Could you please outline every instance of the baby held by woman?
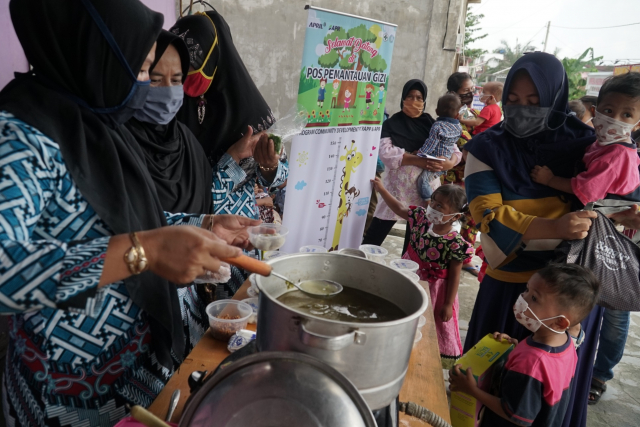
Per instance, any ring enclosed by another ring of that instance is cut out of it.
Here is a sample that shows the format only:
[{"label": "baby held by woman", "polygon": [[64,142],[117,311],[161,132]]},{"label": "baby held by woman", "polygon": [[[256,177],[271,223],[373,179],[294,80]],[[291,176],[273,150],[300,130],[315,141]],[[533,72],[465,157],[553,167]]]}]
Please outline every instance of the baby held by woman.
[{"label": "baby held by woman", "polygon": [[546,166],[535,166],[531,173],[533,181],[576,196],[585,205],[612,196],[630,196],[640,187],[640,177],[638,168],[640,161],[635,144],[630,135],[640,122],[640,73],[628,73],[609,78],[602,87],[599,94],[593,124],[597,139],[587,150],[583,158],[586,170],[573,178],[564,178],[557,176]]}]

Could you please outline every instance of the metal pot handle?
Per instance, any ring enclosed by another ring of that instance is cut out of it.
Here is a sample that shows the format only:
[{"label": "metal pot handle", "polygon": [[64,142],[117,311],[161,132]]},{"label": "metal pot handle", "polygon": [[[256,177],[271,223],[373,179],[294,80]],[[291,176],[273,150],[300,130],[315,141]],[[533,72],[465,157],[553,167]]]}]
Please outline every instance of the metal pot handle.
[{"label": "metal pot handle", "polygon": [[355,330],[343,335],[337,336],[328,336],[309,331],[306,327],[304,322],[300,322],[299,336],[302,343],[309,346],[326,350],[340,350],[354,343],[358,345],[363,345],[366,340],[366,335],[362,332]]}]

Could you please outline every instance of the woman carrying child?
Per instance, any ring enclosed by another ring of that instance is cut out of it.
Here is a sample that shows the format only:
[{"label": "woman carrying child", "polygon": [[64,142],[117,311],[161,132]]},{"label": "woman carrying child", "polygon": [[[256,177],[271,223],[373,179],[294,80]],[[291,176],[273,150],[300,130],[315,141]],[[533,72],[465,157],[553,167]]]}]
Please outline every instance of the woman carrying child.
[{"label": "woman carrying child", "polygon": [[[533,274],[554,258],[554,250],[561,240],[582,239],[586,236],[596,212],[570,212],[570,202],[564,194],[549,187],[533,182],[529,174],[534,165],[548,166],[556,176],[573,177],[575,167],[583,157],[585,149],[596,140],[593,130],[568,113],[568,79],[561,64],[553,55],[537,52],[528,54],[518,60],[511,69],[506,80],[502,97],[505,119],[501,126],[496,126],[476,136],[464,147],[469,153],[466,160],[465,183],[471,213],[481,226],[483,248],[489,267],[480,287],[469,326],[464,350],[468,350],[486,334],[500,331],[520,340],[531,333],[516,321],[512,308]],[[584,340],[579,349],[575,380],[563,426],[585,426],[587,399],[602,314],[602,308],[597,307],[581,322]],[[580,329],[571,327],[570,334],[576,338]]]},{"label": "woman carrying child", "polygon": [[406,206],[387,191],[380,179],[376,178],[372,183],[387,205],[395,214],[408,221],[410,232],[410,243],[402,258],[412,260],[420,265],[418,272],[421,280],[429,282],[429,290],[434,309],[436,329],[443,368],[448,370],[463,353],[458,324],[458,288],[463,262],[473,255],[473,247],[454,229],[453,224],[463,216],[467,208],[467,201],[464,191],[461,187],[453,185],[440,186],[434,191],[426,208],[419,206]]},{"label": "woman carrying child", "polygon": [[[424,112],[427,95],[427,86],[420,80],[414,79],[407,82],[403,88],[401,104],[402,110],[383,122],[379,151],[379,155],[386,168],[384,179],[385,186],[393,195],[408,205],[421,205],[423,200],[418,194],[417,183],[418,178],[423,170],[438,171],[445,171],[456,165],[463,158],[460,152],[455,146],[453,155],[443,161],[421,158],[414,154],[421,148],[428,137],[432,126],[435,121],[429,114]],[[380,201],[377,206],[370,226],[364,235],[363,244],[381,245],[397,220],[401,219],[388,207],[384,201]],[[436,179],[431,183],[434,189],[440,184],[440,180]],[[409,232],[405,238],[405,250],[408,243]]]}]

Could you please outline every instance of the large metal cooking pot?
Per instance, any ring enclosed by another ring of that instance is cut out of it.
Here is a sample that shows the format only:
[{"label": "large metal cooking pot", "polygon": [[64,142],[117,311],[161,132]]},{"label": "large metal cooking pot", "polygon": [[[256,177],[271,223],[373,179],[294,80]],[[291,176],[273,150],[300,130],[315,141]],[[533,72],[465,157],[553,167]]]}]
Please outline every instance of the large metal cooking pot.
[{"label": "large metal cooking pot", "polygon": [[275,271],[282,274],[292,280],[329,279],[383,298],[393,303],[406,313],[406,317],[392,322],[370,323],[359,323],[330,320],[298,312],[277,301],[278,297],[288,291],[286,284],[280,279],[272,277],[257,277],[257,284],[260,290],[260,297],[257,330],[257,346],[260,351],[294,351],[308,354],[325,362],[346,376],[358,389],[372,410],[379,409],[390,404],[398,395],[405,377],[419,317],[427,307],[428,298],[424,289],[399,272],[380,264],[361,258],[329,253],[322,254],[311,253],[287,256],[269,262]]},{"label": "large metal cooking pot", "polygon": [[376,423],[371,411],[354,386],[347,378],[323,362],[304,354],[288,352],[262,352],[241,358],[206,380],[202,386],[188,401],[180,421],[179,427],[262,427],[285,426],[325,427],[375,427]]}]

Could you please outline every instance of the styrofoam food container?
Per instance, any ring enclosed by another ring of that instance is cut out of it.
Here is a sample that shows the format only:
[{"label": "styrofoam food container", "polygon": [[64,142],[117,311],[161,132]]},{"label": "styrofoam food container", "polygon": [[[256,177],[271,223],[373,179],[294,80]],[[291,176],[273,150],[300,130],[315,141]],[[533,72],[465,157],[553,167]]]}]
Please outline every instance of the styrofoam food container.
[{"label": "styrofoam food container", "polygon": [[[210,330],[215,339],[227,342],[234,333],[242,329],[246,328],[249,319],[253,314],[253,310],[251,306],[241,301],[228,299],[211,302],[206,308],[206,312],[209,318]],[[227,315],[233,318],[226,319],[218,317]]]},{"label": "styrofoam food container", "polygon": [[305,245],[307,246],[302,246],[299,250],[300,253],[324,253],[328,252],[326,248],[321,246],[315,245]]},{"label": "styrofoam food container", "polygon": [[403,259],[395,259],[390,261],[389,266],[393,268],[402,272],[408,272],[417,273],[419,268],[419,264],[411,260]]},{"label": "styrofoam food container", "polygon": [[249,318],[248,323],[256,324],[257,323],[257,319],[259,304],[259,298],[257,297],[253,297],[249,298],[246,298],[241,301],[249,305],[253,310],[253,315]]},{"label": "styrofoam food container", "polygon": [[388,254],[388,250],[380,246],[372,245],[360,245],[359,248],[361,250],[365,253],[368,259],[381,264],[386,264],[385,258]]}]

